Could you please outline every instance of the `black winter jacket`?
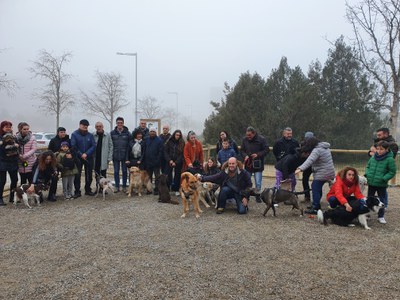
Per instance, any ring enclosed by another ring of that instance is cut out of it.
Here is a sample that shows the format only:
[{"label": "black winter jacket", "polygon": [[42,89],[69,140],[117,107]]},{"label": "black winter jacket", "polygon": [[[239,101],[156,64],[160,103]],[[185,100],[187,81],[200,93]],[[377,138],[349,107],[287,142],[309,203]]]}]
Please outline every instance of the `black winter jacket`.
[{"label": "black winter jacket", "polygon": [[124,126],[122,132],[120,133],[117,129],[117,127],[113,130],[110,133],[113,144],[113,160],[122,161],[127,161],[129,160],[129,156],[131,141],[131,135],[127,127]]}]

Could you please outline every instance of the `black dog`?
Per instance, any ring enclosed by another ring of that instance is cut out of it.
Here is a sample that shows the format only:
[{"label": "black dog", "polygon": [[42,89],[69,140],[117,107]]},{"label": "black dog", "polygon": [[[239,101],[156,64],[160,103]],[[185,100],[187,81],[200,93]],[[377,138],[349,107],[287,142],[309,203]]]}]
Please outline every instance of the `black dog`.
[{"label": "black dog", "polygon": [[158,184],[159,198],[159,202],[166,203],[177,204],[175,205],[179,204],[179,202],[171,199],[171,196],[169,192],[168,183],[168,176],[165,174],[160,174],[158,178]]},{"label": "black dog", "polygon": [[367,214],[372,211],[377,213],[380,209],[384,209],[384,204],[380,201],[378,197],[368,197],[364,205],[358,200],[354,197],[350,197],[348,200],[349,205],[352,207],[352,212],[346,211],[345,207],[341,205],[334,209],[331,209],[324,212],[320,210],[318,212],[318,218],[319,222],[325,225],[328,225],[327,219],[331,219],[334,224],[341,226],[348,226],[352,223],[354,219],[358,219],[359,223],[366,229],[370,229],[367,223]]}]

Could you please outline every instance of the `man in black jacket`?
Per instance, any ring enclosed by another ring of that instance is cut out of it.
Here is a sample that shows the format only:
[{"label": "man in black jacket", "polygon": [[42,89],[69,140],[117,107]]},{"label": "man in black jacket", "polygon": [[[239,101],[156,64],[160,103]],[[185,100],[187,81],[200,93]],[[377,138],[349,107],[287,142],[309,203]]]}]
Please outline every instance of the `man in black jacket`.
[{"label": "man in black jacket", "polygon": [[48,150],[50,150],[54,153],[59,152],[61,145],[62,142],[68,142],[70,145],[70,140],[69,135],[66,134],[66,129],[63,127],[59,127],[57,130],[57,134],[54,138],[50,140],[48,147]]}]

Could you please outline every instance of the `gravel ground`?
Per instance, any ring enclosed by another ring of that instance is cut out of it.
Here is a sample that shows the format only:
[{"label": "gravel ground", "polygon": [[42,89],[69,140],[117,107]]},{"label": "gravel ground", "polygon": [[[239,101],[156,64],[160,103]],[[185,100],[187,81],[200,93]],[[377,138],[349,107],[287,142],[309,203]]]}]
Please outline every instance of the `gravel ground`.
[{"label": "gravel ground", "polygon": [[[100,198],[84,197],[69,201],[46,202],[40,207],[29,210],[20,205],[15,209],[11,204],[0,209],[0,225],[2,229],[0,240],[0,299],[400,299],[400,255],[399,188],[389,188],[390,207],[386,217],[388,224],[380,225],[374,216],[369,223],[372,230],[368,231],[359,226],[348,228],[320,225],[315,218],[301,217],[288,207],[278,206],[276,219],[269,213],[265,219],[262,215],[265,205],[251,201],[248,215],[238,215],[233,206],[221,215],[216,215],[213,209],[205,210],[200,219],[196,219],[192,210],[187,218],[181,220],[182,206],[158,203],[155,196],[127,198],[121,194],[108,196],[105,201]],[[266,184],[272,186],[272,180]]]}]

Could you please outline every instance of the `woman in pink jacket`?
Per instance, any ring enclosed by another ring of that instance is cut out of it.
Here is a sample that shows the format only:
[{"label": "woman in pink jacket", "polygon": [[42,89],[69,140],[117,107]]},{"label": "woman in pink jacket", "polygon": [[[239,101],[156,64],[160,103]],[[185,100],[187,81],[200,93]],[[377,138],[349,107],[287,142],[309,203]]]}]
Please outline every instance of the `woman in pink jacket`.
[{"label": "woman in pink jacket", "polygon": [[19,145],[19,163],[18,161],[19,168],[19,172],[21,180],[21,185],[27,182],[32,183],[33,176],[32,171],[32,167],[36,160],[36,156],[35,153],[37,149],[36,141],[35,137],[30,130],[30,126],[25,122],[18,123],[18,131],[16,135],[17,142]]}]

